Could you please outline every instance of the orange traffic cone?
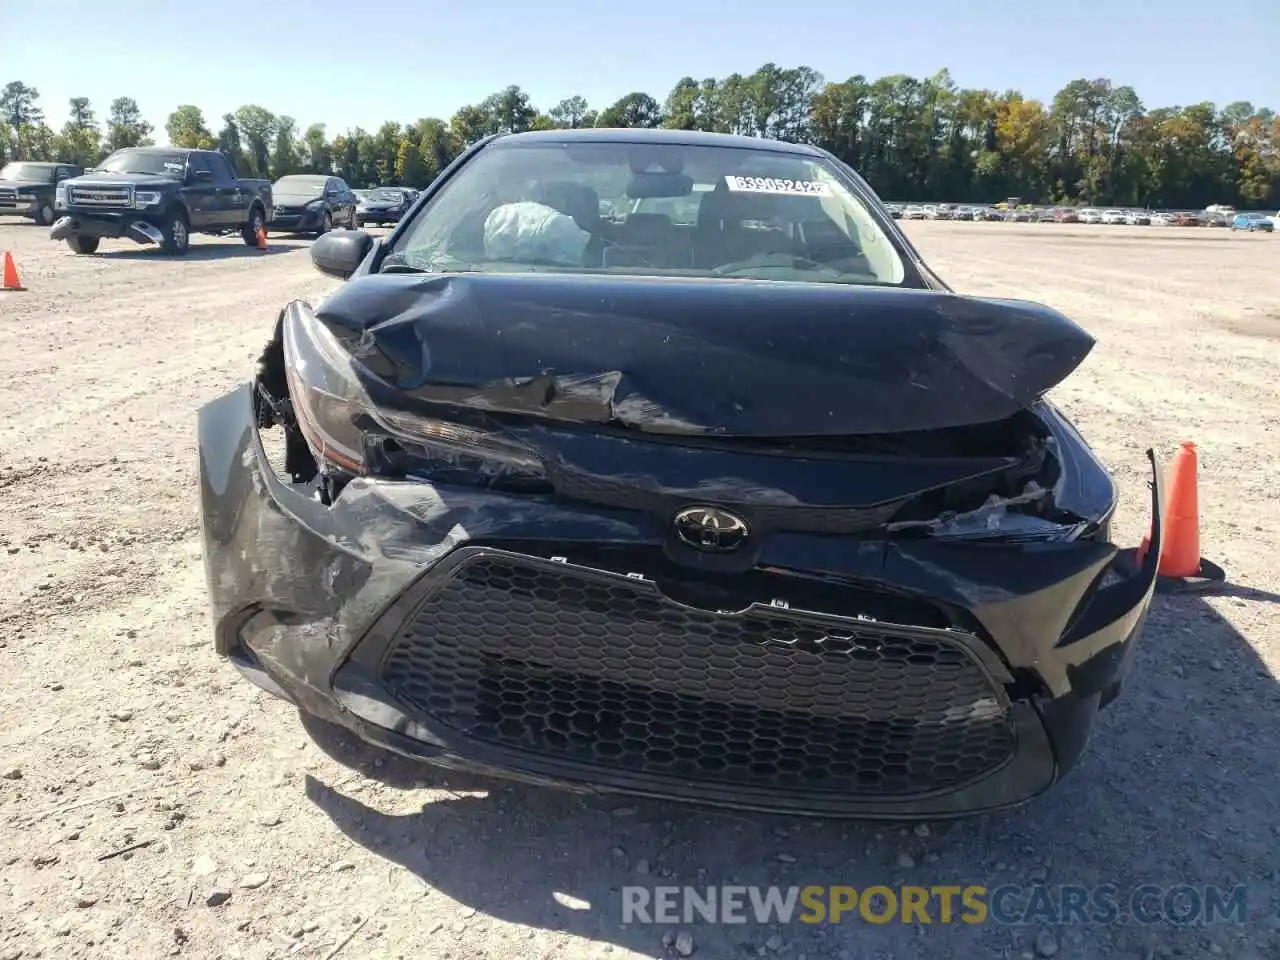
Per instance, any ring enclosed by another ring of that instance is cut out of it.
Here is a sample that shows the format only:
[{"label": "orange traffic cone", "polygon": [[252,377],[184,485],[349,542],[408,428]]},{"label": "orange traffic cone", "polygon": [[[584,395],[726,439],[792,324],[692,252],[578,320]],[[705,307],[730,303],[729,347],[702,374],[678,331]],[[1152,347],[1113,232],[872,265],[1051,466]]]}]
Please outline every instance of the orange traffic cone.
[{"label": "orange traffic cone", "polygon": [[267,250],[267,240],[265,228],[263,226],[259,226],[257,232],[257,248],[261,250]]},{"label": "orange traffic cone", "polygon": [[3,275],[0,290],[11,291],[23,291],[27,289],[21,285],[14,261],[10,251],[6,250],[3,256]]},{"label": "orange traffic cone", "polygon": [[[1184,441],[1171,466],[1164,512],[1164,534],[1158,562],[1157,590],[1161,592],[1185,592],[1189,590],[1201,590],[1226,580],[1223,569],[1200,555],[1197,466],[1198,460],[1194,443]],[[1138,550],[1138,563],[1142,564],[1150,545],[1150,538],[1145,536]]]}]

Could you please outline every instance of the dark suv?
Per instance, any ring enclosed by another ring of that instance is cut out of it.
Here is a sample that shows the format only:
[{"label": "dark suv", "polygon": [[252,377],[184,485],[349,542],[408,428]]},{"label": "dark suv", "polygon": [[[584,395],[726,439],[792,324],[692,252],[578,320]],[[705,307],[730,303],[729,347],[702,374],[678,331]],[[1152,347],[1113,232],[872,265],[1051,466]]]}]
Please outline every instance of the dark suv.
[{"label": "dark suv", "polygon": [[5,165],[0,172],[0,215],[19,215],[35,221],[38,225],[45,226],[52,224],[55,216],[55,191],[58,183],[83,173],[83,167],[65,163],[16,161]]}]

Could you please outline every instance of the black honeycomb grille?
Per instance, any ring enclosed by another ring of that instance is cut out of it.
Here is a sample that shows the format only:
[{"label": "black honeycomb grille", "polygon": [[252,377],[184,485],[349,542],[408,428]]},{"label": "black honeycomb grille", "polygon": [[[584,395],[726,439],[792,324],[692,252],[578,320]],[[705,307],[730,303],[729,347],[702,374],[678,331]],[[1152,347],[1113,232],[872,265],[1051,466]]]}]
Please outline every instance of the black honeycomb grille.
[{"label": "black honeycomb grille", "polygon": [[382,663],[382,682],[404,705],[481,742],[632,773],[770,790],[904,796],[956,788],[998,768],[1013,754],[1015,743],[1004,700],[970,653],[953,640],[927,631],[764,607],[731,616],[693,609],[666,599],[652,583],[531,558],[479,554],[465,562],[401,628]]}]

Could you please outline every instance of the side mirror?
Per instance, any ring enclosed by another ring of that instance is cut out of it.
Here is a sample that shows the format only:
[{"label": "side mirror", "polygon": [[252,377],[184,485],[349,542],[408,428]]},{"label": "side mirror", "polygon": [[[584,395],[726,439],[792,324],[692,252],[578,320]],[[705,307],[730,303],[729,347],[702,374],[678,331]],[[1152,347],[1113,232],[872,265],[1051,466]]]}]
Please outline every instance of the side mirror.
[{"label": "side mirror", "polygon": [[314,266],[321,274],[342,280],[349,278],[357,269],[370,251],[373,243],[373,237],[364,230],[344,231],[326,233],[314,241],[311,247],[311,256]]}]

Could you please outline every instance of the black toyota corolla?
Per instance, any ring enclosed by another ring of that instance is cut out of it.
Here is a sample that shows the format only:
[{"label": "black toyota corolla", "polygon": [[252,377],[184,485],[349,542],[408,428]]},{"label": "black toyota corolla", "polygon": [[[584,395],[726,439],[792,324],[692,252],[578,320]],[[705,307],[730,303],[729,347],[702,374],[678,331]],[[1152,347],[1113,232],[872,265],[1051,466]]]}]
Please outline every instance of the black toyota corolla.
[{"label": "black toyota corolla", "polygon": [[[1141,565],[1109,540],[1117,488],[1077,430],[1043,395],[1080,365],[1095,341],[1061,313],[1030,302],[958,296],[928,268],[863,179],[826,152],[807,146],[679,131],[591,130],[502,135],[472,146],[428,188],[412,214],[384,239],[356,231],[325,235],[311,249],[317,268],[346,282],[318,305],[294,300],[280,311],[253,381],[203,408],[199,418],[203,532],[218,651],[259,686],[374,743],[429,761],[559,785],[781,812],[878,817],[939,817],[999,808],[1032,798],[1077,763],[1099,710],[1119,693],[1153,592],[1162,526],[1154,455],[1150,454],[1152,543]],[[689,218],[639,212],[603,220],[599,208],[643,210],[635,201],[672,198],[697,208]]]}]

